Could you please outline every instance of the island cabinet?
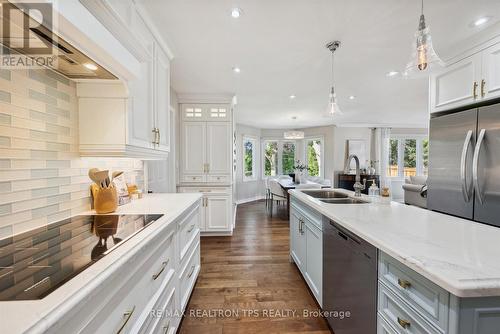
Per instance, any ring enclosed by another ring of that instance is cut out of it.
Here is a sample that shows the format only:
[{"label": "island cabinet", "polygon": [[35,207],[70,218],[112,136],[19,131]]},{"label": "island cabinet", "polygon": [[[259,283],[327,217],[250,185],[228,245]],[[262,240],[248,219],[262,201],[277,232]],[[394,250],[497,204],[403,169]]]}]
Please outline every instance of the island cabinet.
[{"label": "island cabinet", "polygon": [[114,264],[91,282],[92,292],[78,302],[68,302],[72,305],[62,307],[50,315],[59,319],[44,332],[49,333],[141,333],[145,334],[162,333],[172,334],[176,332],[199,273],[200,269],[200,201],[192,205],[174,221],[167,224],[161,219],[155,222],[139,233],[145,233],[148,228],[155,228],[155,232],[129,251],[127,260]]},{"label": "island cabinet", "polygon": [[311,208],[299,201],[292,199],[290,210],[290,260],[295,262],[319,305],[322,306],[322,261],[323,257],[322,240],[322,216]]},{"label": "island cabinet", "polygon": [[455,296],[431,281],[379,250],[378,299],[378,334],[407,334],[411,333],[440,334],[489,334],[500,333],[500,297],[472,297],[462,298]]}]

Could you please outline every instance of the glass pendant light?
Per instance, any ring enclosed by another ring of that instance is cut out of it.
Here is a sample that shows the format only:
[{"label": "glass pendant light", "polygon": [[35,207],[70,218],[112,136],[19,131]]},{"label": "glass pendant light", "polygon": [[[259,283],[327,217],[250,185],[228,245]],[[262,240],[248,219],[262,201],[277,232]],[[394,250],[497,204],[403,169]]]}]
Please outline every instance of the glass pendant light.
[{"label": "glass pendant light", "polygon": [[[284,139],[295,140],[300,139],[304,139],[305,135],[304,131],[296,130],[289,130],[284,132]],[[294,122],[295,123],[296,123],[297,117],[293,115],[292,119]]]},{"label": "glass pendant light", "polygon": [[336,50],[340,47],[340,41],[334,41],[327,44],[326,47],[331,51],[332,55],[332,59],[331,76],[332,82],[330,91],[329,96],[328,108],[327,111],[329,115],[333,116],[337,116],[342,115],[342,112],[338,104],[334,87],[334,54]]},{"label": "glass pendant light", "polygon": [[417,77],[421,75],[429,75],[429,73],[435,69],[443,66],[443,62],[434,50],[429,27],[426,25],[424,13],[424,4],[422,0],[421,5],[421,12],[418,29],[415,35],[415,40],[412,49],[410,60],[407,65],[403,74],[406,77]]}]

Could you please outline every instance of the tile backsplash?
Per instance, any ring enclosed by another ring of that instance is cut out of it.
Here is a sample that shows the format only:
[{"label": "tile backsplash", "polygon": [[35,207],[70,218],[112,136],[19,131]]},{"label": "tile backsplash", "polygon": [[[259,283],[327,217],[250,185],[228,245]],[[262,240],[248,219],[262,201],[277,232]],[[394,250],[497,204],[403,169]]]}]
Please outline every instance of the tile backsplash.
[{"label": "tile backsplash", "polygon": [[101,158],[80,158],[78,151],[78,108],[75,83],[53,71],[45,69],[17,70],[0,69],[0,239],[33,228],[77,214],[90,209],[88,168],[95,168],[125,171],[127,180],[143,187],[144,179],[143,161],[133,159]]}]

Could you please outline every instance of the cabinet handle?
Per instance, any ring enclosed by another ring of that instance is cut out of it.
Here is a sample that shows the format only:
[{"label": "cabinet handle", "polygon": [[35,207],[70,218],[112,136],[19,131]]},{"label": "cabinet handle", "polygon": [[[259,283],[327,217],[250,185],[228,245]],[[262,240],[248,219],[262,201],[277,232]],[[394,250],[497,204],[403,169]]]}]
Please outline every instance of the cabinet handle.
[{"label": "cabinet handle", "polygon": [[477,99],[478,95],[477,94],[478,83],[475,81],[474,80],[473,89],[473,98],[476,99]]},{"label": "cabinet handle", "polygon": [[192,265],[190,271],[189,275],[188,273],[188,278],[190,278],[193,274],[195,269],[195,265]]},{"label": "cabinet handle", "polygon": [[157,129],[157,145],[160,145],[160,137],[161,139],[160,135],[160,131],[158,127]]},{"label": "cabinet handle", "polygon": [[132,310],[124,312],[123,316],[125,317],[125,318],[122,324],[116,333],[119,334],[122,332],[125,327],[132,316],[135,310],[135,304],[132,309]]},{"label": "cabinet handle", "polygon": [[481,85],[481,97],[484,98],[486,93],[485,94],[485,89],[486,81],[483,79],[482,78]]},{"label": "cabinet handle", "polygon": [[299,233],[302,234],[303,234],[303,231],[302,226],[303,222],[302,219],[299,219]]},{"label": "cabinet handle", "polygon": [[152,143],[155,145],[157,144],[157,130],[158,129],[154,128],[152,130],[154,138],[153,139]]},{"label": "cabinet handle", "polygon": [[404,329],[408,329],[411,325],[410,321],[405,320],[398,317],[397,320],[399,325]]},{"label": "cabinet handle", "polygon": [[169,262],[169,260],[168,258],[166,262],[165,260],[162,264],[162,266],[158,272],[152,276],[153,280],[156,280],[162,273],[165,269]]},{"label": "cabinet handle", "polygon": [[164,334],[167,334],[170,328],[170,322],[169,320],[163,328],[164,330]]},{"label": "cabinet handle", "polygon": [[411,287],[412,286],[411,282],[410,282],[407,280],[402,279],[398,279],[398,285],[404,289],[407,289]]},{"label": "cabinet handle", "polygon": [[195,226],[194,224],[192,225],[191,226],[187,231],[187,233],[188,233],[192,232]]}]

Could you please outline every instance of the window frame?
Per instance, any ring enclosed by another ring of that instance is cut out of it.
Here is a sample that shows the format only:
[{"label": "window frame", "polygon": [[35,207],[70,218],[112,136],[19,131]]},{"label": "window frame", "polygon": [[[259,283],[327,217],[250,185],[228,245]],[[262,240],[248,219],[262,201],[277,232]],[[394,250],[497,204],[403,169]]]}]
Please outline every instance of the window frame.
[{"label": "window frame", "polygon": [[[295,148],[294,153],[294,162],[297,158],[297,140],[284,139],[280,138],[262,138],[261,141],[261,158],[262,178],[263,180],[276,177],[280,175],[284,175],[283,172],[283,143],[293,143]],[[265,159],[264,155],[265,149],[266,144],[270,142],[277,142],[278,151],[277,152],[277,176],[265,175]]]},{"label": "window frame", "polygon": [[[302,161],[303,163],[307,163],[307,145],[308,141],[315,140],[319,140],[321,144],[320,166],[319,171],[319,176],[315,176],[321,178],[325,178],[324,162],[325,158],[325,143],[324,136],[307,136],[309,137],[304,137],[303,142],[303,148]],[[308,176],[309,175],[309,171],[307,171]]]},{"label": "window frame", "polygon": [[[388,170],[384,171],[385,177],[393,179],[403,179],[407,177],[404,174],[404,162],[405,140],[416,140],[416,176],[424,176],[425,174],[423,173],[424,169],[423,148],[423,142],[426,138],[428,141],[428,135],[422,135],[390,135],[388,140],[398,140],[398,176],[392,176],[388,175],[387,171]],[[388,152],[390,156],[390,146]],[[387,169],[391,166],[388,164]],[[388,156],[388,161],[390,161]]]},{"label": "window frame", "polygon": [[[242,176],[243,182],[249,182],[258,180],[257,159],[257,157],[258,141],[256,137],[248,135],[243,135],[242,138]],[[245,173],[245,143],[247,142],[251,142],[252,144],[252,176],[246,176]]]}]

